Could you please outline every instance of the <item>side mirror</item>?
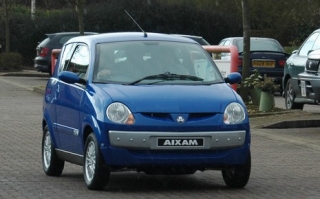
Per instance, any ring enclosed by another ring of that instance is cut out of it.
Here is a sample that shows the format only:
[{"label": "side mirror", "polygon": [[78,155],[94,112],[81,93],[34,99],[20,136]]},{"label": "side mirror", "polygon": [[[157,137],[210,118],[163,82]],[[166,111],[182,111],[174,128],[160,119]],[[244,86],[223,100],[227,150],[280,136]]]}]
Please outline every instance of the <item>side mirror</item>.
[{"label": "side mirror", "polygon": [[231,84],[235,84],[240,82],[242,78],[241,74],[237,72],[233,72],[229,74],[228,74],[226,78],[225,77],[225,82]]},{"label": "side mirror", "polygon": [[293,50],[291,54],[296,54],[298,51],[299,50]]},{"label": "side mirror", "polygon": [[86,82],[85,80],[79,77],[76,73],[68,71],[64,71],[60,72],[58,76],[60,80],[61,80],[67,83],[71,84],[78,83],[85,84]]}]

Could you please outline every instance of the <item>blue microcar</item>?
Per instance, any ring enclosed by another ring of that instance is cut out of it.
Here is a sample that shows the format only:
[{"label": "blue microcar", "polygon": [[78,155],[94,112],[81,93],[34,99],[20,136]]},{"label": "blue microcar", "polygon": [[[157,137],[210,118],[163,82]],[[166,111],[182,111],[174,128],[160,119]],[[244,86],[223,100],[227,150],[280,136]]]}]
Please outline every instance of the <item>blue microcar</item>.
[{"label": "blue microcar", "polygon": [[187,38],[155,33],[128,32],[126,33],[110,33],[72,38],[64,44],[52,76],[48,81],[46,86],[43,107],[43,122],[42,159],[44,172],[50,176],[58,176],[62,174],[65,161],[83,166],[84,181],[89,189],[98,190],[106,187],[111,172],[128,169],[155,175],[193,174],[197,171],[214,170],[221,170],[224,181],[229,187],[240,188],[245,186],[249,179],[251,167],[249,118],[245,105],[240,97],[229,85],[240,82],[242,76],[238,73],[231,73],[224,79],[209,54],[196,42]]}]

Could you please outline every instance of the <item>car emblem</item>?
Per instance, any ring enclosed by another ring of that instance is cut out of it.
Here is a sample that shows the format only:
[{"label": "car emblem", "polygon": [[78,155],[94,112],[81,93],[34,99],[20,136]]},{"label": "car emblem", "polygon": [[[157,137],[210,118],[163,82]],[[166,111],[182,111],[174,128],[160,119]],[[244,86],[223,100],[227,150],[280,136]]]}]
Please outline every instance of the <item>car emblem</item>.
[{"label": "car emblem", "polygon": [[176,119],[177,122],[180,123],[184,123],[185,120],[183,116],[178,116]]}]

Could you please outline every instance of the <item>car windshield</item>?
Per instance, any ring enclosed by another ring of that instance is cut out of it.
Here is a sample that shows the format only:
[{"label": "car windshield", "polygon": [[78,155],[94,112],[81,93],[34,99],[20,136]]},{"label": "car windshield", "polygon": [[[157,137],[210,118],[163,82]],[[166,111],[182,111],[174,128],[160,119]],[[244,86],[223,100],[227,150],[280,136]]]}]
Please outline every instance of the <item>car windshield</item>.
[{"label": "car windshield", "polygon": [[[250,51],[270,51],[283,52],[283,50],[279,43],[272,39],[251,39],[250,42]],[[235,44],[238,49],[240,53],[243,52],[243,39],[240,39],[235,41]]]},{"label": "car windshield", "polygon": [[223,81],[222,77],[219,71],[209,55],[201,46],[195,44],[174,42],[154,41],[140,42],[142,41],[133,41],[131,42],[101,43],[96,45],[96,54],[94,68],[94,73],[93,82],[98,83],[142,84],[199,84],[221,82]]}]

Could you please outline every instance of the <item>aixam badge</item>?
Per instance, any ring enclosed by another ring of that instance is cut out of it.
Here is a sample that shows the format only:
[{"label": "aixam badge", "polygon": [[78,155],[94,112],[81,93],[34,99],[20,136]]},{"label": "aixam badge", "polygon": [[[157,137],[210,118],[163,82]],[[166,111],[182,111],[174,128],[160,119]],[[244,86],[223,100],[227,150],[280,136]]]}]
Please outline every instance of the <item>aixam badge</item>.
[{"label": "aixam badge", "polygon": [[184,117],[182,116],[178,116],[176,119],[177,122],[180,123],[184,123],[185,121]]}]

